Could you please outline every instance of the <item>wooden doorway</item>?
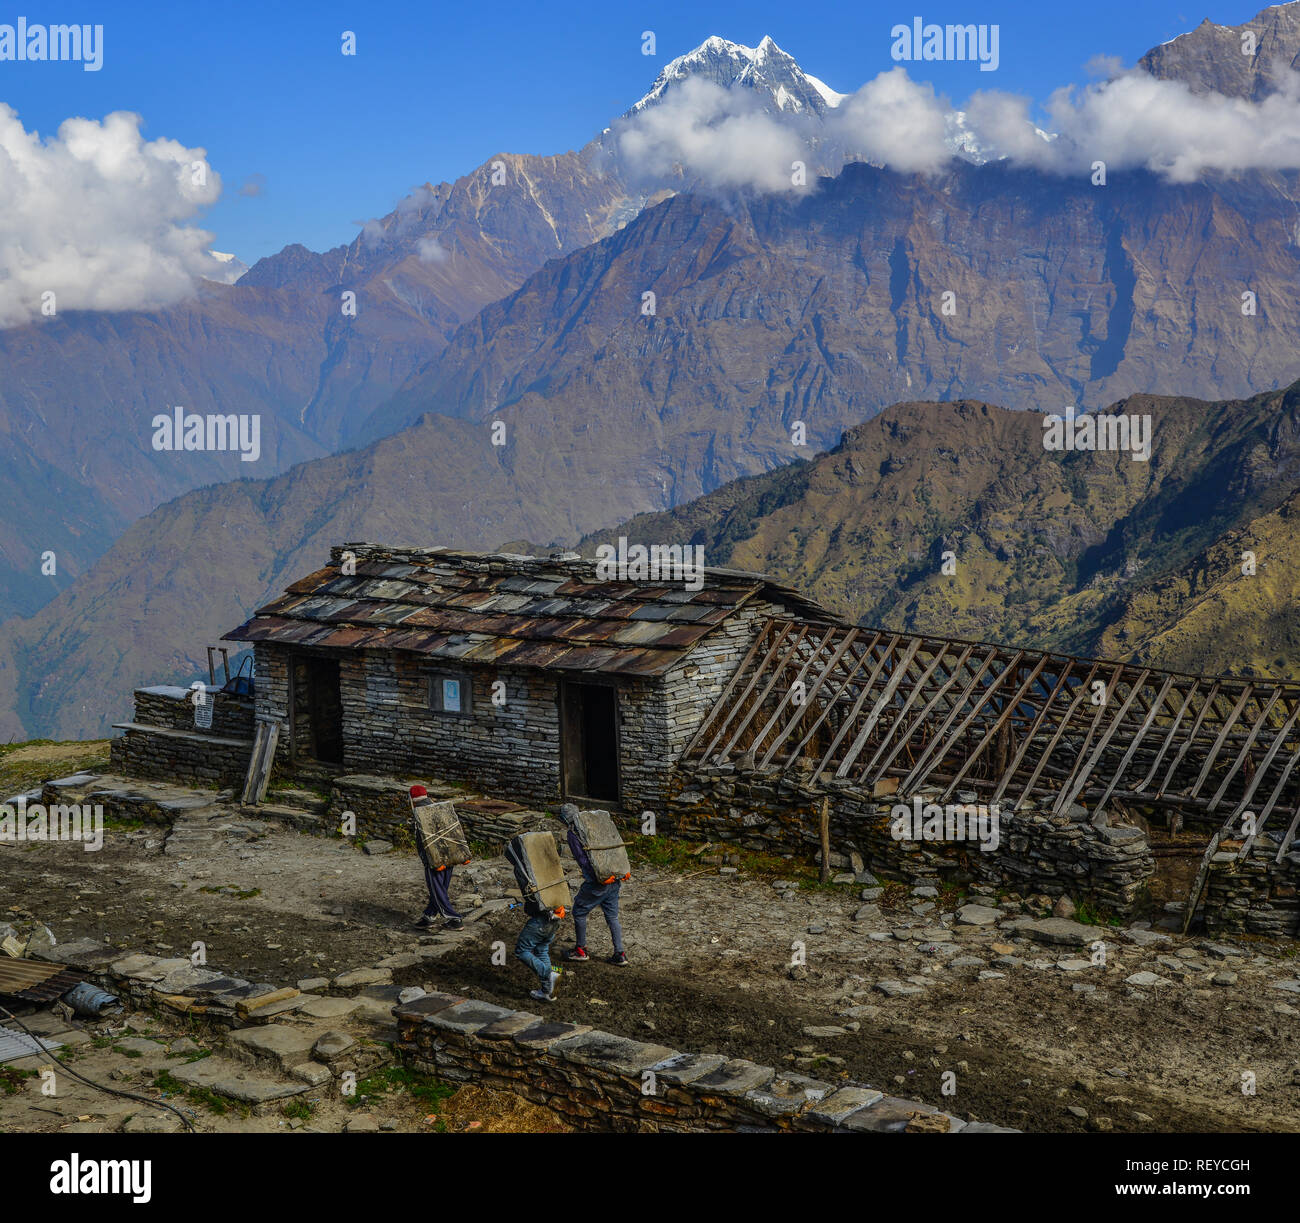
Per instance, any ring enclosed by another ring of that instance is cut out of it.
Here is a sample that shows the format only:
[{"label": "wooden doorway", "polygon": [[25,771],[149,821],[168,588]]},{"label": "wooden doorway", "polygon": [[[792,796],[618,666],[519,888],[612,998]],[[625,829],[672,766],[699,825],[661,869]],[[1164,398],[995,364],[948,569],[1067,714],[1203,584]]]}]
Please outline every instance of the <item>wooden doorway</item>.
[{"label": "wooden doorway", "polygon": [[291,697],[293,750],[295,757],[307,756],[324,764],[341,764],[343,760],[343,737],[339,663],[337,659],[311,655],[299,655],[293,660]]},{"label": "wooden doorway", "polygon": [[564,796],[617,803],[621,799],[618,700],[617,688],[611,684],[583,683],[565,680],[560,682],[559,697],[561,740],[561,767]]}]

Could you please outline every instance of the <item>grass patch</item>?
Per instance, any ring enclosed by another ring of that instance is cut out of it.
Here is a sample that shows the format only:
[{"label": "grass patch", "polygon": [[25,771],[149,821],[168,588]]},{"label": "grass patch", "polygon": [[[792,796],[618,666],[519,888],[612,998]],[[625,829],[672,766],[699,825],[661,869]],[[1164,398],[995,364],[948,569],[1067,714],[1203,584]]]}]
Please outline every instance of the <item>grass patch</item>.
[{"label": "grass patch", "polygon": [[22,1070],[0,1065],[0,1093],[7,1095],[17,1094],[22,1088],[23,1080],[36,1077],[38,1072],[34,1070]]},{"label": "grass patch", "polygon": [[169,1094],[182,1095],[193,1104],[206,1108],[214,1114],[221,1116],[234,1112],[243,1117],[251,1116],[251,1109],[246,1105],[204,1087],[190,1087],[176,1079],[170,1072],[164,1070],[153,1080],[153,1085],[160,1090]]},{"label": "grass patch", "polygon": [[1110,911],[1095,905],[1087,901],[1080,901],[1076,908],[1074,920],[1084,925],[1117,927],[1123,924],[1120,918],[1114,915]]},{"label": "grass patch", "polygon": [[84,771],[104,772],[109,762],[109,740],[75,741],[58,741],[39,739],[0,745],[0,793],[6,796],[35,788],[45,780]]},{"label": "grass patch", "polygon": [[314,1113],[314,1107],[306,1098],[298,1097],[282,1106],[282,1113],[286,1118],[306,1121],[310,1120]]},{"label": "grass patch", "polygon": [[779,878],[795,880],[801,890],[843,893],[860,888],[858,883],[821,883],[818,865],[776,854],[742,849],[727,843],[692,843],[668,837],[633,835],[628,849],[629,857],[634,865],[644,865],[681,874],[690,874],[717,867],[703,865],[700,860],[712,852],[729,856],[737,870],[748,876],[767,880]]},{"label": "grass patch", "polygon": [[236,899],[243,900],[256,897],[261,895],[261,888],[255,888],[242,890],[230,885],[224,885],[219,887],[209,886],[200,887],[200,892],[212,895],[228,896]]},{"label": "grass patch", "polygon": [[430,1076],[418,1073],[401,1066],[390,1066],[358,1081],[356,1093],[347,1099],[350,1106],[357,1107],[364,1101],[380,1096],[406,1095],[426,1106],[435,1106],[455,1094],[456,1087]]}]

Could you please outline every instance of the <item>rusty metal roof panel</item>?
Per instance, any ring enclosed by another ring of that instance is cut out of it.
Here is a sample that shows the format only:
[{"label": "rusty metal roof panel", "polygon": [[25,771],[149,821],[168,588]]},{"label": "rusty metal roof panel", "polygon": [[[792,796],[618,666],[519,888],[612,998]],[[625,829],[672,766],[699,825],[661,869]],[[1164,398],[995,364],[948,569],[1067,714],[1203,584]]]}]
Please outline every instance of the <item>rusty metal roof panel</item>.
[{"label": "rusty metal roof panel", "polygon": [[693,622],[701,620],[709,615],[710,609],[706,606],[695,604],[684,605],[672,607],[666,618],[675,622]]},{"label": "rusty metal roof panel", "polygon": [[630,618],[634,620],[641,620],[662,621],[667,619],[676,609],[671,606],[653,603],[646,603],[633,611]]},{"label": "rusty metal roof panel", "polygon": [[55,1000],[82,981],[83,977],[57,963],[15,958],[0,955],[0,996],[19,998],[29,1002],[46,1002]]},{"label": "rusty metal roof panel", "polygon": [[[303,577],[228,636],[228,640],[354,648],[382,647],[477,662],[509,659],[515,665],[638,669],[647,674],[659,673],[760,589],[772,599],[807,606],[759,576],[706,569],[701,591],[688,591],[679,584],[661,581],[600,581],[594,562],[504,554],[479,554],[443,548],[386,548],[355,542],[333,550],[333,565]],[[355,555],[356,572],[344,575],[340,566],[345,550]]]},{"label": "rusty metal roof panel", "polygon": [[339,576],[339,570],[334,567],[327,567],[316,571],[296,581],[285,588],[287,593],[300,594],[309,593],[321,585]]},{"label": "rusty metal roof panel", "polygon": [[589,646],[573,648],[551,664],[551,669],[591,672],[607,670],[626,652],[615,648]]},{"label": "rusty metal roof panel", "polygon": [[611,673],[651,677],[663,675],[678,661],[680,655],[674,651],[655,649],[634,649],[620,651],[618,656],[604,669]]},{"label": "rusty metal roof panel", "polygon": [[565,657],[574,651],[568,643],[548,641],[521,641],[514,645],[510,651],[498,658],[499,664],[522,667],[552,668],[558,666]]}]

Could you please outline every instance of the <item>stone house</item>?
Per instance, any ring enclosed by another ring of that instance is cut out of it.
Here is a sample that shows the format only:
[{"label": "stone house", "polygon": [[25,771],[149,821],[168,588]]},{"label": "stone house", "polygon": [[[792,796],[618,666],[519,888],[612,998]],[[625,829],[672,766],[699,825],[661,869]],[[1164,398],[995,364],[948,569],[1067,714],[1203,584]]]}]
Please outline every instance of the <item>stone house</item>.
[{"label": "stone house", "polygon": [[696,591],[681,581],[603,581],[594,562],[569,554],[547,558],[426,548],[397,549],[358,543],[332,548],[329,565],[301,579],[225,638],[255,648],[255,715],[282,724],[276,766],[290,774],[302,763],[320,763],[337,772],[458,779],[490,794],[544,804],[574,797],[632,811],[662,805],[675,763],[752,645],[761,623],[768,618],[832,619],[820,606],[761,575],[706,568]]}]

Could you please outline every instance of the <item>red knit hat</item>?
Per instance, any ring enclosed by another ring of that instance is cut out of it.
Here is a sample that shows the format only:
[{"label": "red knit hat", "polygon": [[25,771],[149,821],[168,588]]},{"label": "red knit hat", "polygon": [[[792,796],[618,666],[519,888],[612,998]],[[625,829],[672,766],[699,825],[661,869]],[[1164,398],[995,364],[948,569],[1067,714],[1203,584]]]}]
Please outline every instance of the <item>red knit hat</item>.
[{"label": "red knit hat", "polygon": [[427,791],[425,787],[417,784],[409,788],[409,793],[411,798],[427,797]]}]

